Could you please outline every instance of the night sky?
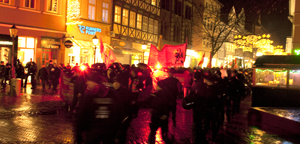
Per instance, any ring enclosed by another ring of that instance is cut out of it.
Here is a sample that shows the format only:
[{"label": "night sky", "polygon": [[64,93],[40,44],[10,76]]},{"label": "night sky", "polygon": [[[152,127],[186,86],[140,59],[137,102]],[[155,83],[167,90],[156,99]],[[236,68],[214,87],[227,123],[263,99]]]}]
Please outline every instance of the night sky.
[{"label": "night sky", "polygon": [[266,29],[267,33],[271,34],[271,39],[274,40],[274,45],[282,45],[285,47],[286,42],[286,38],[287,36],[291,36],[292,30],[292,23],[288,20],[289,10],[289,1],[287,0],[219,0],[220,2],[224,4],[224,6],[222,10],[223,15],[224,14],[222,19],[226,22],[227,15],[230,11],[233,5],[234,7],[235,5],[236,12],[239,13],[242,7],[243,8],[244,6],[246,18],[246,29],[251,32],[252,32],[253,28],[253,24],[255,24],[256,23],[259,16],[259,12],[261,15],[262,26]]}]

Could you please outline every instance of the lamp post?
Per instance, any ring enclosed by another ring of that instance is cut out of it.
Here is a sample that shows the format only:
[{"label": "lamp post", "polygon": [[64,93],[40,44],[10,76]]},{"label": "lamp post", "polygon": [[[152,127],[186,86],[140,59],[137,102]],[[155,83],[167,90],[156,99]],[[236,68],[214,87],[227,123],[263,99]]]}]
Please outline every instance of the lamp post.
[{"label": "lamp post", "polygon": [[12,64],[11,73],[12,73],[11,78],[12,76],[10,83],[10,92],[13,97],[15,94],[15,92],[14,87],[12,82],[14,78],[15,79],[16,78],[15,75],[14,59],[14,51],[15,43],[15,39],[17,36],[18,30],[14,24],[9,30],[11,38],[12,38],[13,42],[11,52],[11,60],[12,60],[11,64],[12,62],[11,66]]},{"label": "lamp post", "polygon": [[93,43],[95,47],[94,50],[94,65],[96,62],[96,52],[97,46],[99,42],[99,41],[96,35],[95,35],[92,40],[93,40]]},{"label": "lamp post", "polygon": [[143,56],[142,57],[143,63],[145,63],[145,59],[144,58],[145,52],[147,48],[147,45],[145,44],[143,44],[142,47]]}]

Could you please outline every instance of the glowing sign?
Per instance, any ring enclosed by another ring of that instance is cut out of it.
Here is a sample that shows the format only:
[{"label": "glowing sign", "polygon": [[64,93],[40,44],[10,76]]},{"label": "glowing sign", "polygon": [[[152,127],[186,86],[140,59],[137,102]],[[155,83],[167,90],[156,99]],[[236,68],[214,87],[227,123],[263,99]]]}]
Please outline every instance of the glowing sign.
[{"label": "glowing sign", "polygon": [[13,42],[7,41],[0,41],[0,45],[13,45]]},{"label": "glowing sign", "polygon": [[296,55],[300,55],[300,50],[295,50]]},{"label": "glowing sign", "polygon": [[80,25],[78,25],[78,27],[81,33],[85,34],[94,35],[97,33],[95,32],[101,32],[101,29],[97,28],[91,27]]}]

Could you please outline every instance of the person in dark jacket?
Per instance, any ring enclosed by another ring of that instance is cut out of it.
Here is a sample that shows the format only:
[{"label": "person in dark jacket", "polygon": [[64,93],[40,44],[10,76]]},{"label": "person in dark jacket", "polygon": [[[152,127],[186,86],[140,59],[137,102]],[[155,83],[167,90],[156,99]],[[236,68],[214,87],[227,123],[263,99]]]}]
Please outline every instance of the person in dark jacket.
[{"label": "person in dark jacket", "polygon": [[173,126],[176,127],[176,110],[177,102],[177,98],[182,90],[182,85],[180,81],[176,78],[173,75],[173,74],[175,71],[174,69],[170,69],[168,72],[168,79],[167,77],[164,81],[167,83],[165,85],[171,93],[172,95],[172,114]]},{"label": "person in dark jacket", "polygon": [[53,84],[52,79],[50,76],[50,73],[53,67],[54,67],[53,64],[52,60],[49,61],[49,66],[48,64],[47,69],[49,76],[47,81],[48,85],[48,89],[51,89],[51,85]]},{"label": "person in dark jacket", "polygon": [[21,80],[21,87],[23,87],[23,82],[24,72],[24,68],[22,64],[18,58],[16,68],[16,78],[20,78]]},{"label": "person in dark jacket", "polygon": [[5,81],[5,74],[6,68],[3,61],[1,61],[0,70],[0,77],[1,81],[2,91],[5,91],[5,88],[4,90],[3,85]]},{"label": "person in dark jacket", "polygon": [[29,72],[30,66],[31,68],[31,65],[32,61],[33,63],[32,58],[30,58],[30,61],[26,63],[25,68],[24,72],[25,70],[24,77],[25,81],[24,88],[26,88],[29,75],[30,75]]},{"label": "person in dark jacket", "polygon": [[134,68],[133,67],[130,71],[129,86],[130,95],[132,98],[133,105],[132,109],[132,113],[133,117],[137,117],[138,115],[139,107],[137,103],[138,97],[139,96],[141,87],[138,86],[141,86],[141,81],[138,75],[137,74],[137,70]]},{"label": "person in dark jacket", "polygon": [[39,70],[38,74],[37,79],[41,79],[42,86],[43,90],[44,93],[45,91],[45,89],[48,77],[48,72],[46,68],[45,69],[45,65],[44,64],[40,70]]},{"label": "person in dark jacket", "polygon": [[91,79],[87,79],[86,86],[87,84],[87,88],[85,91],[85,96],[80,97],[80,100],[78,110],[78,126],[77,124],[78,129],[82,131],[82,132],[86,132],[86,138],[84,141],[85,144],[93,144],[102,142],[102,144],[113,144],[117,142],[116,137],[120,126],[124,119],[123,106],[123,99],[119,96],[124,92],[118,88],[121,88],[121,84],[119,82],[115,82],[112,87],[110,87],[107,94],[100,92],[99,93],[102,81],[95,76]]},{"label": "person in dark jacket", "polygon": [[57,64],[54,64],[52,70],[51,68],[49,75],[50,75],[50,79],[52,82],[53,88],[52,92],[53,90],[53,93],[57,93],[57,87],[59,83],[60,74],[61,70],[57,67]]},{"label": "person in dark jacket", "polygon": [[158,91],[151,95],[151,109],[152,107],[151,115],[150,132],[148,140],[149,144],[155,144],[155,138],[156,132],[158,128],[161,128],[161,133],[162,137],[165,142],[166,143],[170,143],[170,140],[168,138],[168,123],[169,115],[171,111],[172,106],[171,105],[173,104],[172,99],[172,95],[165,86],[165,82],[166,81],[162,80],[157,83],[157,85],[156,90]]},{"label": "person in dark jacket", "polygon": [[31,81],[32,87],[31,89],[35,89],[36,87],[36,81],[35,77],[37,72],[37,66],[35,62],[31,62],[31,64],[29,68],[29,72],[28,72],[31,77]]},{"label": "person in dark jacket", "polygon": [[3,92],[5,92],[6,85],[6,81],[9,80],[10,80],[11,76],[11,65],[8,63],[7,62],[4,74],[4,80],[2,84],[3,88]]}]

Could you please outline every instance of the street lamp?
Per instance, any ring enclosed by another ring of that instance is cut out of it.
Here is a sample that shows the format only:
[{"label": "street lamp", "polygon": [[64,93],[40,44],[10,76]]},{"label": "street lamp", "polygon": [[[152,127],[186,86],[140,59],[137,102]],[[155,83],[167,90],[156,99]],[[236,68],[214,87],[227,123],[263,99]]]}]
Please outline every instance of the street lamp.
[{"label": "street lamp", "polygon": [[142,45],[142,50],[143,54],[142,58],[144,64],[145,63],[145,59],[144,59],[146,48],[147,50],[147,45],[145,43]]},{"label": "street lamp", "polygon": [[15,74],[14,59],[14,50],[15,44],[14,46],[15,42],[15,38],[17,37],[18,30],[14,24],[9,30],[11,38],[12,38],[13,42],[11,54],[12,60],[12,69],[11,67],[12,74],[12,78],[15,78]]},{"label": "street lamp", "polygon": [[96,52],[97,46],[99,42],[99,41],[96,35],[95,35],[92,40],[93,40],[93,43],[95,47],[94,52],[94,65],[96,62]]},{"label": "street lamp", "polygon": [[15,95],[15,91],[14,89],[13,82],[11,81],[15,80],[16,76],[15,78],[15,74],[14,59],[14,51],[15,43],[15,39],[17,36],[18,30],[14,24],[9,30],[11,38],[12,38],[13,42],[11,52],[11,57],[12,61],[11,64],[12,62],[11,66],[12,64],[11,73],[12,73],[11,78],[12,76],[10,83],[10,92],[13,97]]}]

